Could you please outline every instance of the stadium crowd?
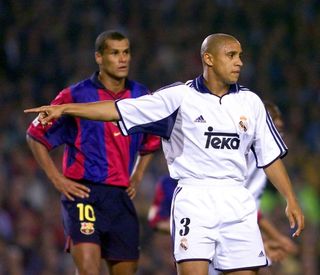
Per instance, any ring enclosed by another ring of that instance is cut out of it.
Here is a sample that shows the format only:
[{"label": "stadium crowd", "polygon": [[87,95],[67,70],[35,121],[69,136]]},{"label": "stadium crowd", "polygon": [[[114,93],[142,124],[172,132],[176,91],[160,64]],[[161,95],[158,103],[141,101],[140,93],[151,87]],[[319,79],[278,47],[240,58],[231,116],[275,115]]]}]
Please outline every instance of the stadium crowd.
[{"label": "stadium crowd", "polygon": [[[196,77],[195,72],[201,71],[201,67],[198,49],[203,38],[214,32],[230,33],[238,37],[242,44],[244,65],[240,79],[241,84],[247,85],[263,98],[275,102],[282,110],[286,126],[285,140],[289,148],[289,155],[284,159],[306,217],[306,230],[296,241],[299,246],[299,253],[274,266],[275,274],[288,275],[317,275],[320,269],[320,241],[318,234],[320,227],[320,107],[320,27],[320,2],[316,0],[263,0],[259,1],[231,0],[166,0],[162,1],[124,0],[71,0],[21,1],[5,0],[0,2],[0,22],[1,26],[0,47],[0,81],[1,85],[0,132],[0,274],[27,275],[65,275],[74,274],[74,267],[69,255],[63,252],[64,239],[60,218],[59,195],[37,165],[28,148],[25,139],[26,128],[34,117],[23,114],[23,109],[48,103],[61,89],[74,81],[91,75],[96,67],[92,57],[93,47],[92,43],[98,33],[106,29],[117,28],[127,32],[132,42],[132,61],[130,77],[143,83],[153,90],[177,80],[185,81]],[[147,214],[152,198],[156,178],[167,172],[160,152],[144,179],[135,202],[140,217],[142,232],[141,256],[138,275],[170,275],[168,268],[172,260],[171,249],[163,240],[164,236],[155,236],[147,223]],[[268,188],[262,202],[264,213],[274,220],[283,232],[290,234],[289,226],[283,212],[283,204],[272,188]],[[58,164],[61,151],[55,151],[55,156]]]}]

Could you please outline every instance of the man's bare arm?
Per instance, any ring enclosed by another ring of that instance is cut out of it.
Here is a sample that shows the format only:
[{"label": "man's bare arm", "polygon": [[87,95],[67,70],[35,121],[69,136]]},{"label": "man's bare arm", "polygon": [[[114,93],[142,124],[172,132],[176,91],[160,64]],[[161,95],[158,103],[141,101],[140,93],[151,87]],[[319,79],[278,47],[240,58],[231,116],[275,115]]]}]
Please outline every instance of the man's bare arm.
[{"label": "man's bare arm", "polygon": [[278,159],[267,167],[264,170],[268,178],[271,182],[283,196],[287,203],[286,212],[291,228],[295,228],[296,226],[296,230],[293,234],[293,237],[296,237],[300,235],[304,227],[304,216],[300,207],[297,201],[295,194],[293,190],[292,185],[286,170],[281,160],[282,159]]},{"label": "man's bare arm", "polygon": [[84,185],[73,181],[63,176],[55,165],[46,147],[39,142],[35,140],[31,137],[27,135],[27,143],[40,167],[42,168],[49,179],[57,190],[66,196],[69,200],[73,200],[77,197],[84,198],[89,196],[90,190]]},{"label": "man's bare arm", "polygon": [[121,118],[116,108],[114,101],[99,101],[101,102],[83,103],[73,103],[58,105],[51,105],[38,107],[24,110],[25,113],[39,113],[39,117],[38,119],[42,125],[50,124],[51,121],[60,117],[63,115],[70,115],[75,117],[79,117],[92,120],[107,121],[117,121]]}]

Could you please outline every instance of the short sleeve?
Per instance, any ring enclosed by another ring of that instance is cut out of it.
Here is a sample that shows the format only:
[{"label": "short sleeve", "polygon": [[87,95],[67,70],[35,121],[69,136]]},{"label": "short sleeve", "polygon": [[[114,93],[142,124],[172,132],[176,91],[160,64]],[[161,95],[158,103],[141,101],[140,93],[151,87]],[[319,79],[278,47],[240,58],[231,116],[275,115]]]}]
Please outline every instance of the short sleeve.
[{"label": "short sleeve", "polygon": [[127,135],[135,133],[148,133],[160,136],[165,138],[169,138],[177,116],[178,111],[185,96],[186,96],[187,86],[181,83],[178,83],[168,86],[154,93],[136,98],[124,99],[116,102],[116,106],[120,115],[120,120],[118,123],[119,127],[124,135]]},{"label": "short sleeve", "polygon": [[258,97],[254,106],[256,113],[256,126],[254,140],[253,144],[251,148],[255,156],[257,163],[257,167],[262,168],[267,166],[277,159],[284,157],[287,153],[287,147],[276,128],[273,122],[262,101]]}]

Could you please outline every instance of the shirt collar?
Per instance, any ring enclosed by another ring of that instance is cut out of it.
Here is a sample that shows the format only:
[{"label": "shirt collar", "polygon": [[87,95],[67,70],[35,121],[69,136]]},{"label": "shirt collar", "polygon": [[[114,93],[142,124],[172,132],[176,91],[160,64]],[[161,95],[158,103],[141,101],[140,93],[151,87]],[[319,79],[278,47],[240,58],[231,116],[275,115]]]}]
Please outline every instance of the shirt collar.
[{"label": "shirt collar", "polygon": [[[108,91],[108,88],[103,85],[101,81],[100,81],[98,77],[99,73],[97,70],[96,72],[91,75],[90,79],[93,83],[96,86],[101,89],[107,89]],[[125,88],[130,88],[130,81],[127,79],[126,78],[125,84]]]},{"label": "shirt collar", "polygon": [[[196,78],[192,81],[193,83],[194,88],[198,91],[202,93],[211,93],[211,92],[206,86],[204,82],[204,78],[203,75],[200,75],[200,76]],[[235,83],[236,84],[231,84],[227,93],[234,93],[239,92],[240,88],[239,89],[239,84]]]}]

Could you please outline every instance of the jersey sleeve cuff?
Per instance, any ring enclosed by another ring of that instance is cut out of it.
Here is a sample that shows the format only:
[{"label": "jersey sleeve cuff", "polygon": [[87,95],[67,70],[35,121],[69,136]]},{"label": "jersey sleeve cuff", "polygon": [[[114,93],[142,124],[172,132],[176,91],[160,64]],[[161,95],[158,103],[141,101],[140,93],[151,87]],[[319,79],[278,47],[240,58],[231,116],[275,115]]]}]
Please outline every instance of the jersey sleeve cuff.
[{"label": "jersey sleeve cuff", "polygon": [[116,101],[115,104],[115,106],[119,114],[120,118],[119,122],[118,120],[117,123],[117,124],[121,132],[124,136],[128,136],[129,134],[124,122],[123,119],[121,112],[119,108],[118,103],[120,101]]}]

